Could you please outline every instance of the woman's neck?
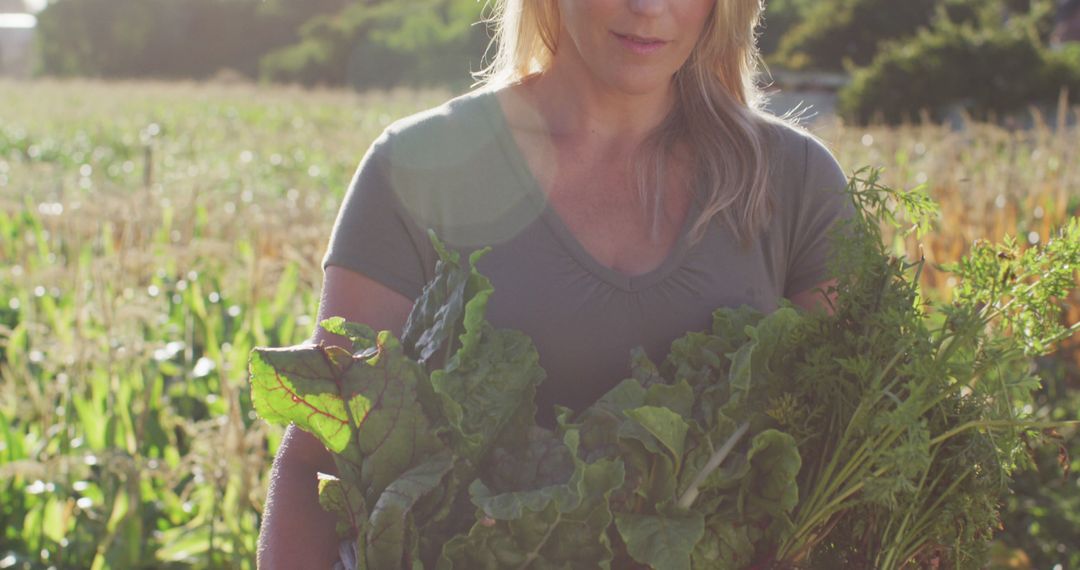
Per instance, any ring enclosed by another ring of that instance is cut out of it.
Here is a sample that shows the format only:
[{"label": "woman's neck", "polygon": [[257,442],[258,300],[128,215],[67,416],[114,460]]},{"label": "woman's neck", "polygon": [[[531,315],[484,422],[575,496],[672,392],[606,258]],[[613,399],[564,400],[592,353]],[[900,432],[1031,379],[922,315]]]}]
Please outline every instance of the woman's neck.
[{"label": "woman's neck", "polygon": [[[676,93],[672,82],[655,90],[642,93],[628,93],[603,83],[587,68],[575,48],[560,50],[548,69],[524,84],[530,102],[542,119],[550,136],[557,139],[614,149],[633,149],[666,118],[674,102]],[[572,45],[567,37],[561,45]]]}]

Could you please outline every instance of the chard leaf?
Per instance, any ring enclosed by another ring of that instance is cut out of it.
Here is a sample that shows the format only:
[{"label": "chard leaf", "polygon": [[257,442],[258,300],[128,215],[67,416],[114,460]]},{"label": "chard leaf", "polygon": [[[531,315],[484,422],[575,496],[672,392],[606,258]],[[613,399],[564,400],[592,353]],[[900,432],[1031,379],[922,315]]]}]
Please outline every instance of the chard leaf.
[{"label": "chard leaf", "polygon": [[488,279],[475,270],[474,264],[491,249],[485,248],[475,251],[470,255],[467,265],[462,265],[459,252],[446,248],[430,229],[428,234],[440,259],[436,264],[434,279],[426,285],[415,303],[403,329],[402,344],[410,355],[429,367],[434,367],[440,364],[437,359],[441,350],[452,353],[453,347],[446,347],[446,343],[453,343],[455,336],[461,329],[461,322],[465,315],[467,303],[476,302],[483,305],[493,289]]},{"label": "chard leaf", "polygon": [[704,535],[694,548],[691,561],[694,569],[702,569],[735,570],[745,568],[754,561],[755,549],[746,525],[735,525],[727,515],[718,514],[706,517]]},{"label": "chard leaf", "polygon": [[[580,569],[610,568],[612,554],[607,533],[612,517],[609,501],[613,491],[623,484],[625,473],[620,461],[602,460],[588,465],[577,459],[574,473],[568,483],[533,491],[494,495],[481,483],[473,485],[473,498],[485,519],[475,525],[468,535],[456,537],[446,544],[438,568],[445,569],[559,568]],[[579,435],[572,429],[563,436],[572,456],[576,456]]]},{"label": "chard leaf", "polygon": [[626,415],[634,424],[624,424],[624,429],[628,425],[636,425],[653,437],[649,438],[640,437],[636,430],[626,429],[620,431],[621,435],[640,440],[651,452],[662,453],[661,449],[655,447],[655,442],[659,442],[666,450],[674,461],[677,472],[683,458],[685,441],[689,425],[680,415],[665,407],[649,406],[643,406],[625,411]]},{"label": "chard leaf", "polygon": [[534,396],[536,388],[546,375],[538,363],[538,355],[530,339],[518,331],[502,330],[496,331],[482,319],[482,312],[472,312],[475,307],[482,311],[484,306],[470,301],[461,347],[447,363],[446,368],[432,372],[431,382],[433,389],[440,396],[443,412],[453,431],[453,445],[455,452],[475,463],[480,461],[508,422],[523,415],[531,422],[535,414]]},{"label": "chard leaf", "polygon": [[750,451],[746,458],[757,475],[751,482],[761,498],[773,502],[784,511],[790,511],[798,503],[798,490],[795,479],[801,466],[801,461],[794,438],[787,434],[776,430],[767,430],[753,437]]},{"label": "chard leaf", "polygon": [[784,356],[797,324],[801,322],[803,318],[796,310],[789,307],[781,307],[758,322],[757,326],[745,329],[750,339],[733,353],[728,354],[731,361],[730,379],[731,385],[731,403],[737,404],[743,402],[754,385],[766,380],[771,372],[770,363],[777,355]]},{"label": "chard leaf", "polygon": [[690,570],[691,553],[704,534],[704,517],[700,513],[692,512],[680,513],[672,512],[668,514],[649,515],[625,513],[615,513],[615,520],[618,531],[626,545],[628,553],[637,561],[655,568],[667,570]]},{"label": "chard leaf", "polygon": [[620,453],[619,428],[626,421],[625,410],[644,405],[646,392],[638,381],[633,379],[625,379],[598,400],[579,414],[576,423],[569,422],[569,413],[559,418],[559,425],[564,429],[577,429],[581,434],[581,453],[584,460],[590,462],[603,457],[613,457]]},{"label": "chard leaf", "polygon": [[794,438],[787,434],[776,430],[767,430],[754,436],[746,458],[751,468],[751,475],[743,479],[740,493],[745,499],[745,515],[751,519],[767,518],[772,520],[770,532],[784,532],[792,527],[790,516],[791,512],[798,503],[799,491],[796,479],[802,463]]},{"label": "chard leaf", "polygon": [[320,324],[327,332],[349,338],[353,345],[352,353],[356,354],[377,347],[377,334],[373,329],[366,325],[360,323],[350,322],[341,317],[331,317],[323,320]]},{"label": "chard leaf", "polygon": [[648,356],[644,349],[639,346],[631,350],[630,366],[632,378],[638,381],[641,386],[648,388],[654,385],[666,385],[666,379],[661,375],[657,366]]},{"label": "chard leaf", "polygon": [[460,338],[461,344],[461,350],[467,353],[479,345],[478,338],[484,329],[481,325],[487,324],[484,318],[488,299],[494,290],[489,279],[476,270],[476,264],[483,256],[489,252],[491,248],[485,248],[471,253],[469,257],[469,270],[466,295],[468,299],[464,309],[463,324],[464,331]]},{"label": "chard leaf", "polygon": [[633,379],[625,379],[604,395],[587,409],[597,411],[603,411],[619,419],[623,418],[623,412],[628,409],[643,406],[645,402],[646,391],[638,381]]},{"label": "chard leaf", "polygon": [[645,403],[650,406],[658,406],[667,408],[684,418],[691,418],[694,401],[694,390],[685,379],[673,384],[656,384],[649,386],[645,398]]},{"label": "chard leaf", "polygon": [[671,349],[661,368],[662,375],[666,378],[671,378],[677,381],[686,380],[698,393],[710,384],[710,379],[727,368],[724,349],[733,349],[742,344],[728,341],[716,336],[700,332],[690,332],[672,342]]},{"label": "chard leaf", "polygon": [[380,353],[362,365],[352,368],[358,372],[351,386],[358,395],[352,399],[363,398],[370,402],[370,411],[362,417],[354,417],[357,447],[364,460],[361,466],[361,483],[369,503],[375,503],[386,487],[403,473],[425,458],[443,451],[445,447],[434,431],[417,397],[417,386],[427,382],[426,374],[418,363],[404,356],[401,347],[388,331],[379,333]]},{"label": "chard leaf", "polygon": [[718,308],[713,314],[712,334],[728,342],[730,347],[728,351],[733,350],[742,344],[747,339],[747,328],[756,327],[766,314],[744,303],[737,308],[725,307]]},{"label": "chard leaf", "polygon": [[727,376],[730,365],[726,355],[746,341],[744,333],[737,344],[734,339],[724,339],[716,336],[694,332],[674,341],[671,346],[671,351],[665,360],[662,369],[665,376],[679,382],[685,382],[691,387],[693,394],[693,401],[691,417],[701,425],[708,425],[718,410],[728,402],[730,390]]},{"label": "chard leaf", "polygon": [[356,487],[346,484],[340,478],[324,473],[318,473],[318,500],[324,510],[338,515],[338,521],[336,529],[339,536],[355,536],[359,534],[363,525],[364,521],[361,517],[366,515],[367,510],[362,496]]},{"label": "chard leaf", "polygon": [[532,425],[523,438],[507,438],[505,445],[501,442],[494,447],[483,471],[483,479],[493,492],[500,493],[538,489],[568,483],[574,471],[574,461],[567,446],[551,431]]},{"label": "chard leaf", "polygon": [[[478,479],[470,486],[470,494],[475,505],[484,511],[487,516],[497,520],[511,520],[521,518],[524,511],[539,511],[553,502],[559,511],[566,512],[574,509],[581,498],[579,489],[584,472],[581,467],[583,463],[573,457],[579,446],[580,436],[576,430],[566,432],[561,447],[567,450],[575,466],[568,481],[560,484],[537,488],[500,493],[491,490],[485,483]],[[540,444],[546,447],[552,443],[541,440]]]},{"label": "chard leaf", "polygon": [[[345,408],[345,400],[352,396],[350,376],[356,375],[352,365],[357,361],[348,351],[334,346],[301,345],[287,348],[254,348],[249,359],[252,388],[252,403],[259,416],[272,423],[283,425],[293,422],[300,428],[318,437],[327,448],[337,453],[342,452],[350,441],[352,434],[348,413]],[[363,414],[363,401],[357,399],[355,412]]]},{"label": "chard leaf", "polygon": [[297,426],[316,435],[330,450],[341,455],[339,459],[348,463],[342,474],[345,481],[359,485],[368,504],[374,503],[388,485],[421,459],[444,449],[417,399],[417,388],[427,382],[426,374],[418,363],[404,356],[396,339],[386,330],[377,335],[377,350],[370,355],[353,355],[341,348],[310,345],[279,349],[257,348],[252,351],[251,364],[253,401],[256,411],[267,420],[280,423],[295,422]]},{"label": "chard leaf", "polygon": [[369,568],[399,568],[403,566],[407,547],[411,555],[414,550],[419,551],[418,546],[406,543],[410,535],[416,535],[415,530],[410,531],[412,508],[420,498],[438,486],[442,481],[444,476],[453,466],[452,456],[445,452],[434,456],[406,472],[386,487],[373,508],[370,518],[370,529],[367,535],[366,557]]}]

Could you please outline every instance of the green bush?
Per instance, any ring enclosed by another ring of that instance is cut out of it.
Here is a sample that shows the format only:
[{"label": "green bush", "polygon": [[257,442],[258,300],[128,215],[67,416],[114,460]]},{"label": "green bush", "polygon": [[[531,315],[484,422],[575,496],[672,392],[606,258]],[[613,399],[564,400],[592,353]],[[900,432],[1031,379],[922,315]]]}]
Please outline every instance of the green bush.
[{"label": "green bush", "polygon": [[313,84],[383,87],[405,84],[467,86],[471,80],[469,70],[478,70],[489,38],[484,26],[476,24],[485,5],[474,0],[381,0],[363,3],[344,0],[95,0],[55,0],[39,16],[40,73],[60,76],[206,78],[227,67],[249,77]]},{"label": "green bush", "polygon": [[881,42],[912,35],[919,27],[930,23],[937,0],[907,0],[900,2],[893,0],[828,0],[816,3],[806,11],[802,20],[781,40],[776,61],[794,69],[844,70],[846,61],[856,65],[865,65],[872,60]]},{"label": "green bush", "polygon": [[772,62],[791,68],[838,71],[868,65],[889,42],[913,38],[922,29],[935,27],[939,25],[966,25],[991,29],[1000,28],[1004,22],[1022,21],[1045,40],[1052,28],[1055,0],[906,0],[902,2],[891,0],[822,0],[808,5],[797,0],[781,0],[778,7],[785,8],[788,3],[797,3],[803,10],[784,10],[782,20],[794,14],[799,20],[781,40]]},{"label": "green bush", "polygon": [[942,25],[931,31],[922,31],[911,41],[892,44],[883,50],[869,66],[856,72],[850,84],[839,93],[838,111],[845,119],[858,123],[880,120],[893,124],[918,118],[925,109],[935,121],[944,119],[950,109],[960,106],[977,118],[1016,111],[1034,103],[1055,101],[1063,87],[1074,93],[1080,92],[1080,59],[1074,49],[1055,54],[1048,52],[1022,26],[978,29],[968,26]]}]

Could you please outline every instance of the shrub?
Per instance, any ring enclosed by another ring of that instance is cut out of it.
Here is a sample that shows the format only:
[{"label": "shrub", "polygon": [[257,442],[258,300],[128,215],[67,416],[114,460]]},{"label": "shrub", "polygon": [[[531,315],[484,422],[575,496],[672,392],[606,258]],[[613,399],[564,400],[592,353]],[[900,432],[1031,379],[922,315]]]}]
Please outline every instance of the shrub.
[{"label": "shrub", "polygon": [[[953,25],[969,25],[981,28],[998,29],[1005,21],[1014,26],[1018,20],[1045,40],[1053,27],[1055,0],[908,0],[901,2],[889,0],[823,0],[812,4],[798,3],[802,9],[795,14],[800,20],[781,41],[774,62],[795,69],[841,70],[868,65],[886,45],[894,41],[914,38],[920,29],[935,27],[940,24]],[[798,0],[785,0],[780,2],[781,7]],[[786,18],[793,11],[789,9],[784,14]]]},{"label": "shrub", "polygon": [[900,3],[893,0],[829,0],[815,3],[805,14],[803,20],[781,40],[776,61],[794,69],[844,70],[846,61],[856,65],[865,65],[872,60],[881,41],[911,36],[920,27],[930,23],[936,0],[906,0]]},{"label": "shrub", "polygon": [[913,40],[889,45],[865,68],[856,72],[851,83],[840,92],[838,111],[847,120],[862,124],[876,118],[892,124],[914,119],[925,109],[935,121],[943,119],[951,108],[962,107],[975,117],[1013,112],[1033,103],[1055,101],[1063,87],[1074,93],[1080,92],[1080,59],[1073,50],[1051,55],[1022,26],[978,29],[968,26],[942,25],[933,30],[920,32]]}]

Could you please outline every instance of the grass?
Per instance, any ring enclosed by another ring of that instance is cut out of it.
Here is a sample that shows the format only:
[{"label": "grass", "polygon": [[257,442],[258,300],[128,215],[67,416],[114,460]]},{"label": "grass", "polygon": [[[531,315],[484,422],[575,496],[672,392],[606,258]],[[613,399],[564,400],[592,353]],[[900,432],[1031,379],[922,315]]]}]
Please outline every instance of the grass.
[{"label": "grass", "polygon": [[[124,568],[155,567],[252,568],[270,464],[282,432],[253,419],[247,385],[247,355],[252,346],[296,344],[311,334],[321,279],[320,260],[342,195],[364,150],[391,120],[443,101],[449,93],[408,91],[369,94],[231,85],[137,82],[56,81],[0,82],[5,101],[0,110],[0,567],[32,568],[59,567]],[[1080,138],[1080,128],[1039,126],[1023,133],[975,123],[960,133],[929,125],[900,128],[853,128],[824,123],[817,128],[844,166],[886,165],[885,183],[905,187],[927,182],[945,217],[920,250],[932,262],[955,261],[975,238],[999,239],[1005,232],[1045,240],[1052,228],[1080,212],[1080,198],[1067,189],[1080,187],[1080,168],[1068,159]],[[947,295],[949,286],[928,269],[923,282],[934,294]],[[915,242],[896,241],[897,253],[918,254]],[[1070,322],[1080,321],[1080,300],[1073,299]]]}]

